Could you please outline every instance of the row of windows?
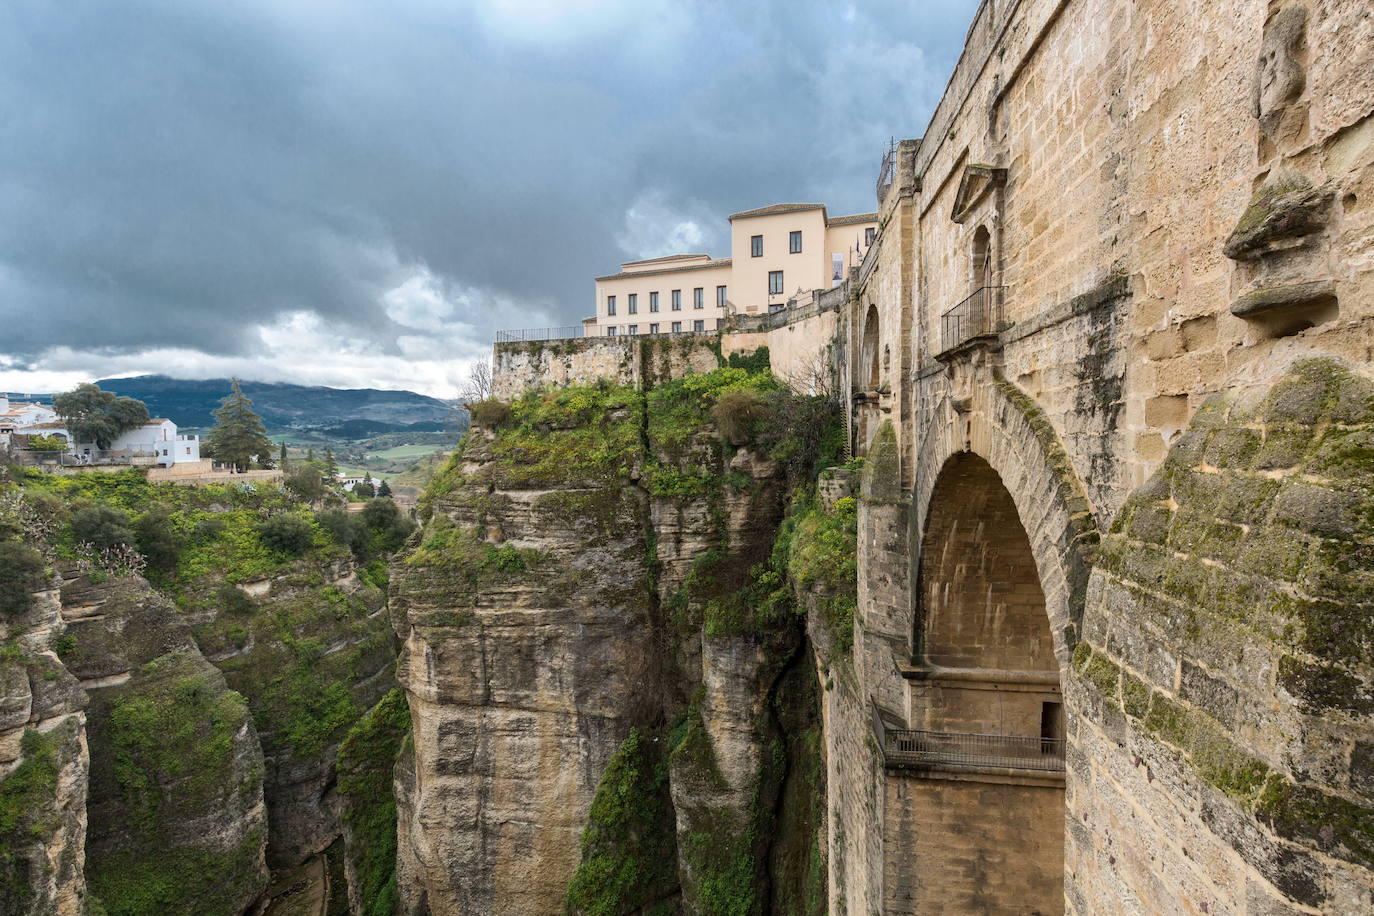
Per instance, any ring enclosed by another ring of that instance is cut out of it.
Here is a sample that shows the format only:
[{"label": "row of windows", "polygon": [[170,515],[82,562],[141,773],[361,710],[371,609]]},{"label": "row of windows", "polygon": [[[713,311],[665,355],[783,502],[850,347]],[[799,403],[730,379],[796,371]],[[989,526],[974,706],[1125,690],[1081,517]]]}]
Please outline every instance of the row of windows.
[{"label": "row of windows", "polygon": [[[802,253],[802,231],[791,231],[789,234],[789,253]],[[755,235],[751,237],[751,257],[762,257],[764,252],[762,235]]]},{"label": "row of windows", "polygon": [[[705,332],[705,320],[693,320],[691,330],[693,332]],[[647,334],[658,334],[663,333],[660,323],[649,323],[647,327]],[[670,324],[670,333],[683,333],[683,321],[675,321]],[[640,326],[636,324],[626,325],[625,333],[629,335],[638,335],[640,331]],[[616,326],[606,327],[606,336],[618,336],[620,332]],[[716,325],[719,327],[719,320]]]},{"label": "row of windows", "polygon": [[[671,310],[678,311],[682,309],[682,290],[672,290],[670,294]],[[704,309],[704,288],[694,288],[693,293],[693,309]],[[727,286],[716,286],[716,305],[724,309],[727,299]],[[649,292],[649,312],[655,313],[660,311],[660,303],[659,292]],[[632,293],[627,295],[628,314],[638,314],[638,294]],[[607,295],[607,314],[612,316],[617,314],[617,296]]]},{"label": "row of windows", "polygon": [[[789,253],[802,253],[802,231],[790,231],[789,236]],[[750,242],[751,257],[762,257],[764,253],[763,240],[763,235],[753,235]],[[865,246],[871,245],[875,238],[877,230],[873,227],[865,228],[864,242]]]}]

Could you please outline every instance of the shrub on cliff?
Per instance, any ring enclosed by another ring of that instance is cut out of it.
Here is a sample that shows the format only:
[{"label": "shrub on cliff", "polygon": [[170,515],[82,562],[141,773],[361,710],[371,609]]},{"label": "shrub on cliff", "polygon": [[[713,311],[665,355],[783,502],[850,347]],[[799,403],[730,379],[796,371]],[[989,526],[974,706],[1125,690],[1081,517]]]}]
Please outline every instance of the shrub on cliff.
[{"label": "shrub on cliff", "polygon": [[747,444],[752,440],[759,425],[769,415],[769,405],[758,391],[749,388],[725,392],[719,397],[711,410],[711,416],[721,437],[730,444],[737,446]]},{"label": "shrub on cliff", "polygon": [[677,885],[675,825],[668,785],[668,771],[660,749],[664,742],[633,730],[610,760],[594,797],[582,839],[582,860],[567,889],[566,913],[608,916],[641,911],[670,895]]},{"label": "shrub on cliff", "polygon": [[103,504],[92,504],[78,509],[72,516],[70,523],[72,538],[79,543],[88,543],[101,550],[128,546],[134,544],[135,538],[129,526],[128,514]]},{"label": "shrub on cliff", "polygon": [[313,529],[310,523],[304,519],[291,515],[275,515],[261,522],[258,527],[258,534],[265,546],[281,554],[289,556],[301,556],[313,543]]},{"label": "shrub on cliff", "polygon": [[28,609],[33,591],[43,587],[46,579],[46,564],[42,555],[28,545],[12,540],[0,541],[0,613],[12,615],[21,613]]},{"label": "shrub on cliff", "polygon": [[469,404],[467,408],[473,425],[489,429],[496,429],[506,424],[512,416],[512,406],[507,402],[494,399],[487,399]]}]

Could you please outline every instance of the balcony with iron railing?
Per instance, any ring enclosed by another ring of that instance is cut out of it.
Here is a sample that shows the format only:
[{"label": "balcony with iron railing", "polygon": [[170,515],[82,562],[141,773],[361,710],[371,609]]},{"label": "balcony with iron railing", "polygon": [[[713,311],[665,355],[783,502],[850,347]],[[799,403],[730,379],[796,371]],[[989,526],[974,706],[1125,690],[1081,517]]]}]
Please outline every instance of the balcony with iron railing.
[{"label": "balcony with iron railing", "polygon": [[941,315],[941,332],[940,353],[946,353],[977,339],[996,336],[1000,326],[1005,286],[981,286],[967,297]]},{"label": "balcony with iron railing", "polygon": [[875,704],[872,708],[872,725],[887,766],[897,768],[936,766],[960,768],[999,769],[1060,773],[1065,769],[1065,740],[1061,738],[929,731],[891,727]]}]

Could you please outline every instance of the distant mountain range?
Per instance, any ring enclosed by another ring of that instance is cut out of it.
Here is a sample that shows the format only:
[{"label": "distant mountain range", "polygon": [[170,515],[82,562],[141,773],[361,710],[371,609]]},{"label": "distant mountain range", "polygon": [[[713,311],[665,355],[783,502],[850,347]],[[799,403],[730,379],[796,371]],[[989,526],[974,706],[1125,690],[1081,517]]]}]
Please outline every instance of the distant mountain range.
[{"label": "distant mountain range", "polygon": [[[405,430],[442,429],[454,410],[447,402],[406,390],[348,389],[240,380],[240,385],[269,430],[314,429],[344,426],[369,434]],[[182,380],[157,374],[127,378],[103,379],[96,382],[99,388],[146,402],[151,415],[170,419],[182,427],[211,427],[214,423],[212,413],[231,389],[230,379]]]}]

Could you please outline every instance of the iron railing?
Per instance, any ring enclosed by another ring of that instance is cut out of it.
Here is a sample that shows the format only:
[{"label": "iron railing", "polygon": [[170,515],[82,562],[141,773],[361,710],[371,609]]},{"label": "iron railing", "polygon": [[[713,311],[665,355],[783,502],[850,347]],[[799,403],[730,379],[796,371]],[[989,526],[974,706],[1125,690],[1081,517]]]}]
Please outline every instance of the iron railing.
[{"label": "iron railing", "polygon": [[975,338],[991,335],[997,332],[1001,311],[1004,286],[985,286],[977,289],[973,293],[941,315],[942,353]]},{"label": "iron railing", "polygon": [[1058,771],[1064,770],[1064,739],[1026,736],[991,735],[971,733],[955,733],[902,729],[886,729],[884,751],[887,762],[899,764],[934,763],[952,765]]},{"label": "iron railing", "polygon": [[580,325],[571,326],[497,331],[495,337],[496,342],[538,341],[543,340],[580,338],[584,336],[584,328]]},{"label": "iron railing", "polygon": [[898,145],[895,138],[890,140],[888,149],[884,155],[880,166],[880,170],[876,185],[876,196],[879,209],[881,209],[887,193],[895,179],[896,162]]}]

